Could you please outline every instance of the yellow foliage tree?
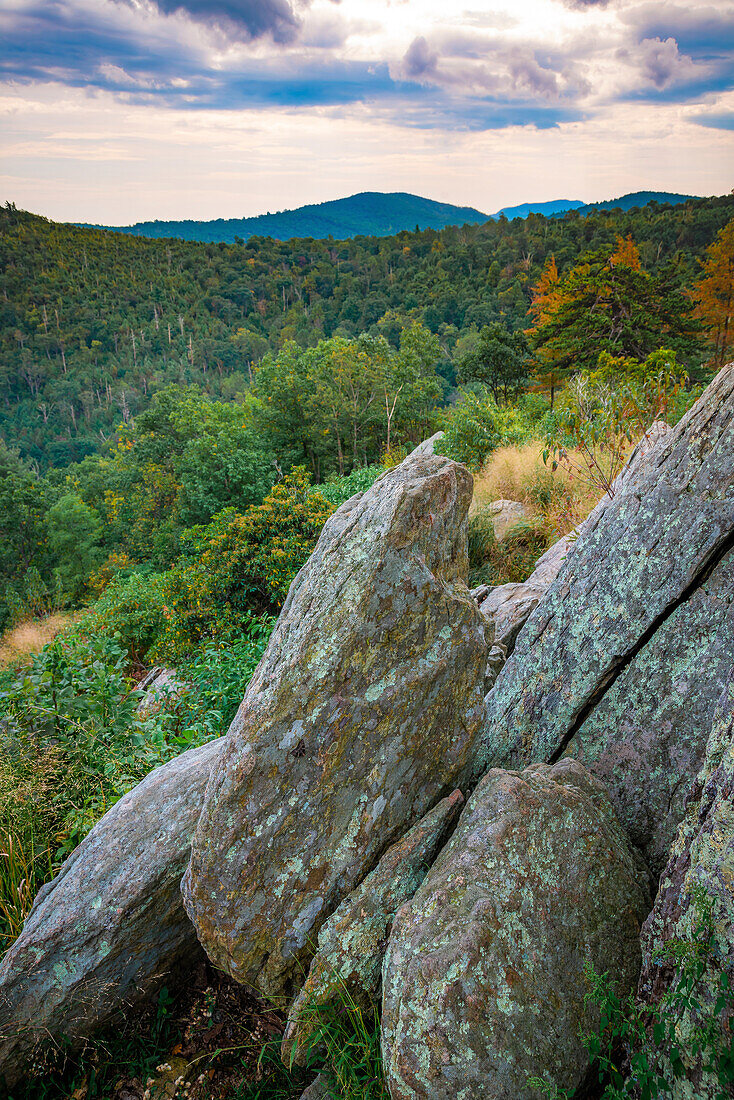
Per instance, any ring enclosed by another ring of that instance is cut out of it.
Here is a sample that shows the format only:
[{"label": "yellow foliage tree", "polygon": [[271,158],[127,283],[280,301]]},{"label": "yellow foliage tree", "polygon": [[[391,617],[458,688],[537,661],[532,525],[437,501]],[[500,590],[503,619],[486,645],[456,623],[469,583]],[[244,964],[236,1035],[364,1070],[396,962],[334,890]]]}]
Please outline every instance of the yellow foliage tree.
[{"label": "yellow foliage tree", "polygon": [[703,275],[691,293],[696,305],[696,314],[709,330],[709,338],[713,348],[713,365],[718,369],[728,360],[734,348],[734,218],[719,233],[716,239],[707,250],[706,258],[702,261]]},{"label": "yellow foliage tree", "polygon": [[[537,283],[533,288],[530,312],[534,323],[526,332],[530,337],[554,316],[562,301],[562,292],[555,256],[551,255],[546,262],[542,273]],[[553,348],[547,346],[537,349],[535,374],[541,389],[550,393],[551,408],[553,407],[555,391],[562,379],[562,374],[557,365],[558,355]]]}]

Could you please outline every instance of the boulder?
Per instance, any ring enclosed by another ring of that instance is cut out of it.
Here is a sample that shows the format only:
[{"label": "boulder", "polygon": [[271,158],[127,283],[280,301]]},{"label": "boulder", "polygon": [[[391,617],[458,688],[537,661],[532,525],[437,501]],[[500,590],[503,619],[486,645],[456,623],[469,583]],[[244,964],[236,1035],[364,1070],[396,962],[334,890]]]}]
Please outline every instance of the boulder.
[{"label": "boulder", "polygon": [[324,1004],[344,991],[361,1007],[367,1008],[378,998],[381,984],[381,968],[390,927],[396,910],[413,895],[425,876],[464,803],[463,795],[458,790],[443,800],[384,855],[377,866],[351,895],[345,899],[322,927],[318,936],[318,950],[312,962],[306,983],[291,1007],[282,1045],[283,1060],[287,1064],[303,1064],[314,1025],[304,1010],[313,1005]]},{"label": "boulder", "polygon": [[[692,1030],[715,1016],[714,1008],[721,992],[721,976],[728,975],[730,989],[734,978],[734,772],[734,681],[730,681],[721,696],[712,728],[702,769],[690,793],[686,811],[661,880],[653,909],[644,926],[642,940],[643,964],[638,993],[640,1000],[648,1006],[658,1005],[679,979],[674,954],[681,942],[701,941],[696,929],[706,922],[706,912],[710,913],[712,940],[693,994],[701,1007],[694,1013],[690,1006],[679,1014],[677,1033],[686,1076],[676,1081],[671,1093],[673,1100],[716,1100],[721,1094],[721,1084],[712,1072],[704,1067],[701,1055],[692,1051],[690,1040]],[[718,1039],[730,1042],[725,1029],[731,1027],[731,993],[728,1006],[717,1022]]]},{"label": "boulder", "polygon": [[491,518],[496,541],[500,543],[504,540],[511,529],[529,517],[526,507],[520,502],[502,499],[494,501],[483,507],[482,511],[488,513]]},{"label": "boulder", "polygon": [[[539,764],[519,773],[492,769],[482,780],[467,805],[455,831],[411,901],[402,906],[394,920],[383,970],[382,1044],[384,1065],[392,1100],[467,1100],[473,1097],[526,1100],[577,1087],[588,1069],[588,1053],[578,1034],[596,1023],[594,1007],[585,1003],[585,964],[614,974],[620,993],[632,990],[640,970],[639,928],[651,905],[647,873],[627,841],[601,784],[575,761],[563,761],[552,768]],[[529,1085],[529,1077],[542,1077],[548,1091]]]},{"label": "boulder", "polygon": [[183,887],[187,909],[211,961],[237,979],[273,997],[296,992],[298,978],[314,953],[319,927],[375,866],[383,852],[441,798],[466,781],[481,720],[487,648],[482,619],[467,587],[467,515],[473,483],[467,469],[441,456],[417,456],[386,472],[368,491],[346,502],[326,523],[313,554],[294,581],[269,644],[230,729],[219,766],[212,774]]},{"label": "boulder", "polygon": [[667,861],[683,814],[687,795],[701,767],[718,702],[731,673],[734,650],[734,551],[730,551],[701,585],[671,613],[623,670],[585,719],[566,749],[606,785],[619,817],[635,845],[643,851],[654,873],[659,876]]},{"label": "boulder", "polygon": [[514,650],[488,697],[486,723],[475,761],[477,775],[494,765],[520,766],[535,760],[555,761],[627,666],[681,604],[689,600],[733,545],[734,531],[734,364],[724,368],[678,425],[659,439],[639,469],[585,525],[557,578],[520,633]]},{"label": "boulder", "polygon": [[20,935],[0,963],[0,1074],[10,1086],[27,1072],[40,1045],[75,1044],[149,994],[168,977],[194,965],[204,958],[180,897],[180,881],[189,859],[192,834],[199,816],[209,771],[222,749],[221,739],[191,750],[153,772],[111,808],[67,860],[54,881],[42,889]]}]

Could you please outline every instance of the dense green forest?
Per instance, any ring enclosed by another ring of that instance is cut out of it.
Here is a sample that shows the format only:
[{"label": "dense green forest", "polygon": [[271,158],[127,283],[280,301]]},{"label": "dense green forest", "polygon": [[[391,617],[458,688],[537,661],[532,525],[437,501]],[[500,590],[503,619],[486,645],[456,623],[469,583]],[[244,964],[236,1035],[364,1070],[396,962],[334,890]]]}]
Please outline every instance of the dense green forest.
[{"label": "dense green forest", "polygon": [[8,206],[0,214],[2,375],[0,379],[0,431],[7,442],[41,469],[62,466],[107,448],[119,423],[127,424],[149,404],[152,394],[169,384],[194,385],[210,396],[231,400],[249,389],[254,364],[289,341],[309,347],[328,337],[383,336],[396,348],[405,323],[418,320],[441,342],[439,373],[453,385],[455,359],[461,339],[496,321],[513,331],[528,327],[532,289],[551,254],[562,274],[585,252],[612,247],[618,235],[633,235],[646,269],[684,287],[693,284],[703,252],[734,213],[734,197],[723,197],[670,206],[653,204],[629,212],[603,211],[584,217],[573,211],[557,219],[538,215],[438,231],[404,232],[386,238],[360,237],[348,241],[251,239],[245,244],[200,244],[139,238],[54,223]]},{"label": "dense green forest", "polygon": [[[469,525],[469,582],[494,584],[524,580],[545,548],[582,520],[621,467],[633,441],[659,416],[675,424],[734,349],[734,197],[555,218],[539,217],[338,242],[255,239],[235,245],[153,240],[55,224],[7,205],[1,213],[3,258],[0,483],[0,629],[5,631],[0,685],[0,951],[17,936],[36,894],[109,807],[154,767],[226,731],[296,574],[308,559],[329,516],[439,427],[446,432],[438,450],[486,476],[504,447],[515,465],[489,480]],[[95,1059],[95,1096],[107,1096],[123,1065],[143,1078],[163,1059],[165,1038],[148,1050],[133,1033],[129,1052]],[[157,663],[176,668],[180,688],[150,710],[141,707],[140,675]],[[528,517],[500,545],[486,503],[503,496],[524,502]],[[48,1079],[47,1100],[79,1096],[90,1064],[85,1054]],[[12,652],[10,637],[54,621],[50,644]],[[30,1081],[17,1100],[37,1100],[37,1082]],[[283,1096],[297,1095],[299,1081],[286,1074]]]}]

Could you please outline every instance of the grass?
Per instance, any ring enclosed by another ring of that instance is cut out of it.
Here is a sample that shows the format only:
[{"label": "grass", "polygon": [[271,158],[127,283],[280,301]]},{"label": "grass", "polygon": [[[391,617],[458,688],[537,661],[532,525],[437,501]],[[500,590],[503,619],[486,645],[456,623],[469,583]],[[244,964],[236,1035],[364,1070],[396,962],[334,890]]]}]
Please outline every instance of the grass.
[{"label": "grass", "polygon": [[543,443],[533,442],[520,446],[507,446],[498,448],[475,478],[473,512],[479,511],[483,505],[499,499],[515,500],[525,504],[531,516],[541,518],[547,529],[550,542],[554,541],[570,531],[587,516],[602,494],[601,490],[559,466],[555,472],[543,462]]},{"label": "grass", "polygon": [[305,1005],[301,1010],[309,1035],[306,1057],[307,1063],[311,1068],[322,1070],[330,1090],[329,1096],[349,1100],[389,1100],[381,1056],[381,1030],[378,1010],[375,1005],[365,1009],[356,1002],[346,985],[340,981],[335,996],[326,1003]]},{"label": "grass", "polygon": [[296,1100],[314,1077],[323,1071],[332,1097],[342,1100],[388,1100],[380,1058],[380,1026],[376,1011],[362,1011],[345,990],[332,1004],[314,1007],[315,1032],[308,1069],[284,1067],[280,1054],[284,1014],[262,1006],[244,986],[237,984],[204,961],[175,996],[165,989],[145,1010],[132,1014],[77,1053],[56,1052],[39,1063],[37,1076],[10,1090],[9,1100],[273,1100]]},{"label": "grass", "polygon": [[80,617],[81,612],[59,612],[25,621],[6,631],[0,640],[0,667],[7,667],[22,662],[41,649]]}]

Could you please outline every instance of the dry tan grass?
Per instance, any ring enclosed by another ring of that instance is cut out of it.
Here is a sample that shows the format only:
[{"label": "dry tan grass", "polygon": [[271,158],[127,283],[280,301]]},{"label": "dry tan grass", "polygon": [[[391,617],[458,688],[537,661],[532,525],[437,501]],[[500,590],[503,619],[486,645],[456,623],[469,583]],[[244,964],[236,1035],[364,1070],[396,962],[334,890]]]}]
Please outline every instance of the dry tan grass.
[{"label": "dry tan grass", "polygon": [[536,442],[519,446],[508,446],[497,449],[475,478],[473,508],[477,509],[494,500],[505,499],[520,501],[525,504],[530,514],[544,518],[550,535],[556,538],[566,533],[583,520],[603,493],[602,489],[589,485],[586,480],[559,467],[555,472],[542,461],[543,444]]},{"label": "dry tan grass", "polygon": [[79,618],[79,612],[67,613],[52,614],[39,619],[28,620],[7,631],[0,640],[0,666],[5,667],[22,660],[39,651],[62,631]]}]

